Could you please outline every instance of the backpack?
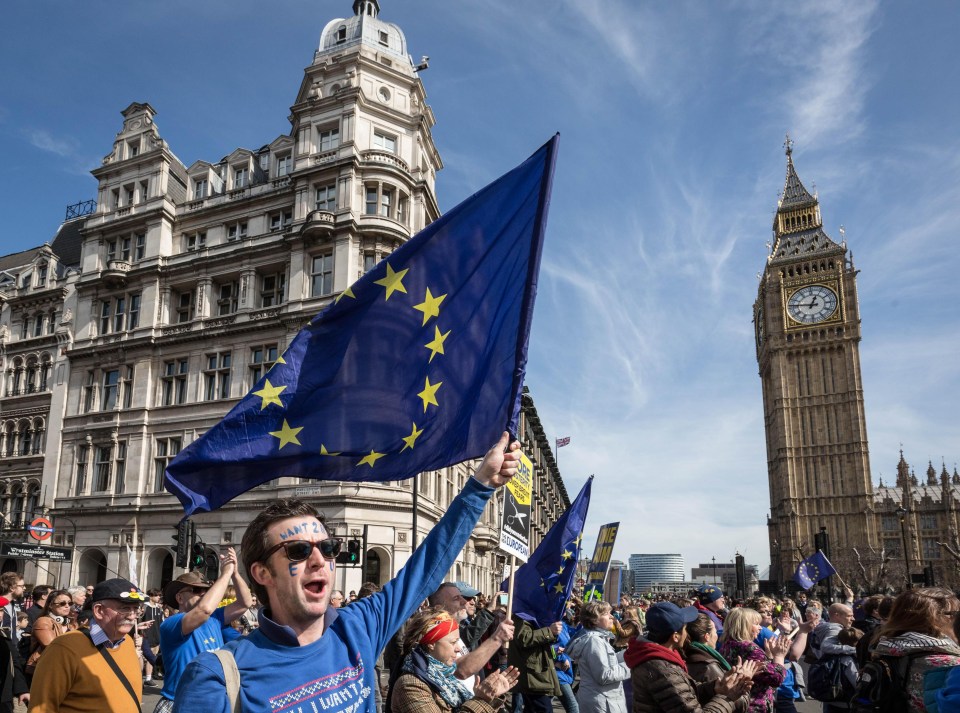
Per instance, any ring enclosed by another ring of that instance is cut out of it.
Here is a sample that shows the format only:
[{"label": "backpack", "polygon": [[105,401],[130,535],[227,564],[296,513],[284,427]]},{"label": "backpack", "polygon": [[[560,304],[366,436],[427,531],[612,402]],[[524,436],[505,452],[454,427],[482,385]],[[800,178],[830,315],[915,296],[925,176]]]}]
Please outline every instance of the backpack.
[{"label": "backpack", "polygon": [[909,709],[906,685],[913,656],[875,656],[861,668],[854,694],[851,700],[851,711],[858,713],[899,713]]},{"label": "backpack", "polygon": [[854,691],[844,675],[842,657],[838,655],[822,656],[822,658],[810,666],[807,678],[807,693],[816,700],[827,703],[849,700]]}]

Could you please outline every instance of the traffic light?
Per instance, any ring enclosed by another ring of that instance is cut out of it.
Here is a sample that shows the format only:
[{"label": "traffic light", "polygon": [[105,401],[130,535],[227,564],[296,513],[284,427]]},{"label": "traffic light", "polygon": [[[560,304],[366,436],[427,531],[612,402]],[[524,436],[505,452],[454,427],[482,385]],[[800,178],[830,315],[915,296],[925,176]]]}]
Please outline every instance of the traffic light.
[{"label": "traffic light", "polygon": [[356,539],[351,539],[346,542],[346,549],[341,551],[336,558],[337,563],[352,566],[360,566],[362,562],[362,548],[361,541]]},{"label": "traffic light", "polygon": [[206,563],[206,556],[204,544],[201,542],[194,542],[191,549],[190,571],[205,567]]},{"label": "traffic light", "polygon": [[176,543],[176,556],[175,565],[180,568],[186,568],[188,564],[188,556],[190,552],[195,531],[194,523],[190,519],[185,519],[180,521],[176,527],[177,534],[171,537]]},{"label": "traffic light", "polygon": [[220,561],[219,556],[211,552],[205,554],[204,563],[204,575],[207,580],[212,582],[218,578],[219,574],[219,567]]}]

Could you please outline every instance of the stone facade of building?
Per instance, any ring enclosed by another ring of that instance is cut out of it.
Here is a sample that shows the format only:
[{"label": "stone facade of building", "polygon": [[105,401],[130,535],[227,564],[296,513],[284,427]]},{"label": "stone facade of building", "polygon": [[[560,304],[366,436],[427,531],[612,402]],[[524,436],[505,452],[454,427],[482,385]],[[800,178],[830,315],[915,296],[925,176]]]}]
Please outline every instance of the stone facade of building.
[{"label": "stone facade of building", "polygon": [[[377,0],[356,0],[352,17],[329,21],[300,84],[290,115],[291,131],[255,149],[239,148],[217,161],[182,164],[162,136],[148,103],[130,103],[109,151],[93,173],[100,187],[93,212],[66,221],[50,244],[0,259],[0,345],[4,382],[0,398],[0,447],[6,460],[0,471],[0,495],[7,540],[23,540],[23,522],[48,513],[57,530],[47,542],[71,550],[73,565],[2,559],[3,570],[18,568],[29,582],[86,583],[135,573],[143,587],[155,587],[175,576],[172,535],[183,511],[163,486],[163,469],[176,454],[221,419],[276,360],[303,325],[349,285],[439,215],[434,182],[443,165],[430,132],[435,120],[401,29],[380,19]],[[349,591],[364,581],[386,582],[411,553],[413,482],[418,483],[418,542],[442,514],[471,473],[471,464],[458,465],[402,482],[351,483],[282,478],[257,487],[217,511],[195,517],[198,535],[211,551],[240,542],[247,522],[266,504],[280,497],[302,497],[318,505],[336,535],[367,538],[364,568],[341,567],[336,585]],[[533,546],[570,503],[529,393],[525,395],[520,437],[536,466],[535,502],[541,505],[532,521]],[[496,553],[501,506],[491,503],[449,576],[489,591],[501,580],[502,560]]]}]

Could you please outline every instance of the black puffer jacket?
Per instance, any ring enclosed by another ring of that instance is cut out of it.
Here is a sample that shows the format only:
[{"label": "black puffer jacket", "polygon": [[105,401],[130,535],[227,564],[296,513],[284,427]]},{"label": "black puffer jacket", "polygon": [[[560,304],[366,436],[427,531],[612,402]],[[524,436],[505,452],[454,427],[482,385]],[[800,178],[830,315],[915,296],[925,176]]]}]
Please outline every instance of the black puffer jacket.
[{"label": "black puffer jacket", "polygon": [[715,681],[697,683],[673,658],[676,654],[657,644],[639,639],[630,643],[625,661],[632,665],[631,678],[633,692],[632,713],[733,713],[736,702],[715,694]]}]

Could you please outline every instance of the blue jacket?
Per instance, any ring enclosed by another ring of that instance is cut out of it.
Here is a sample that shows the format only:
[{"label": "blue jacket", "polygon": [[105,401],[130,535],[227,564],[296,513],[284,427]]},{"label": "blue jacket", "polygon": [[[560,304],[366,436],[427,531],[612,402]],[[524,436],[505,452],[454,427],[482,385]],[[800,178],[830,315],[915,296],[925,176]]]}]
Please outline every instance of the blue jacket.
[{"label": "blue jacket", "polygon": [[[236,658],[241,683],[241,709],[248,712],[319,710],[328,713],[376,713],[374,689],[377,684],[374,671],[378,655],[393,634],[429,594],[436,590],[465,544],[494,490],[471,478],[451,506],[395,578],[385,585],[382,591],[343,608],[326,610],[324,635],[311,644],[300,647],[292,630],[274,623],[265,609],[261,615],[260,629],[225,646]],[[213,653],[203,653],[188,666],[175,695],[174,713],[230,713],[222,667]]]}]

